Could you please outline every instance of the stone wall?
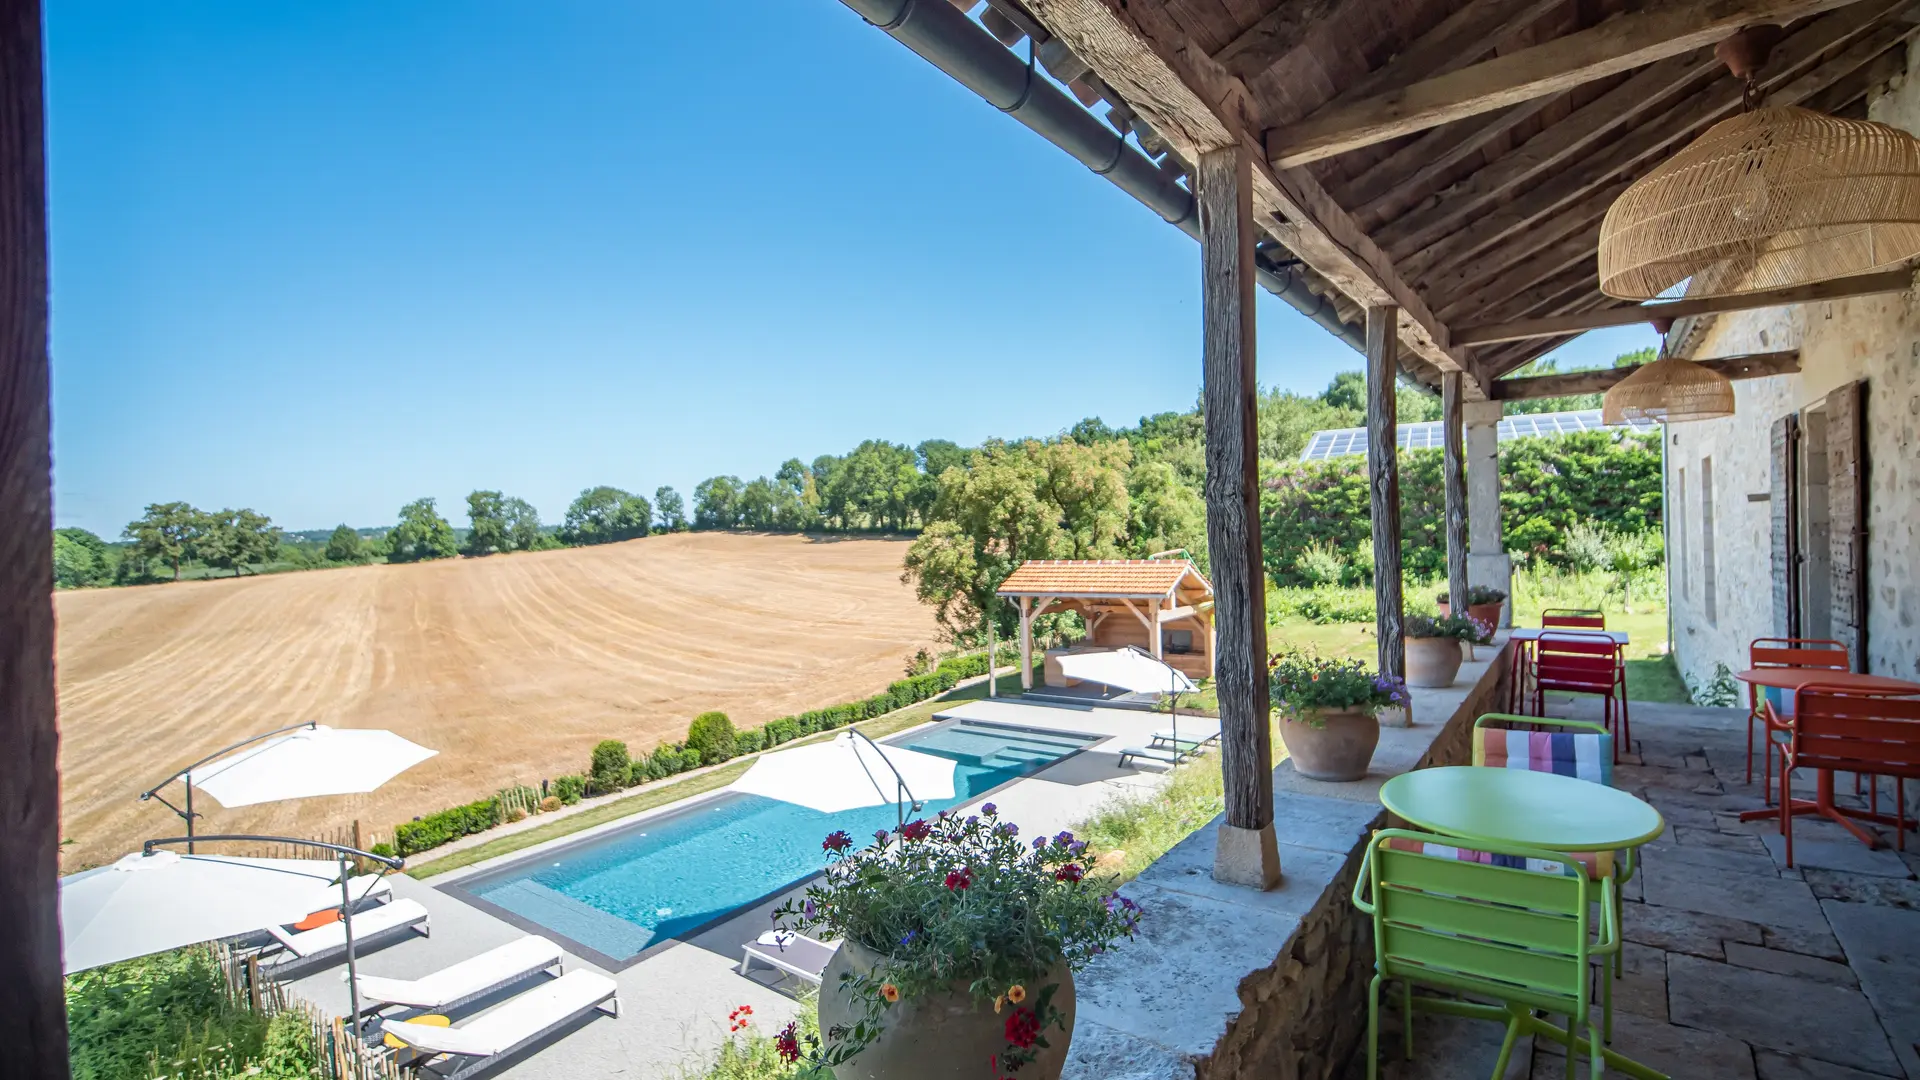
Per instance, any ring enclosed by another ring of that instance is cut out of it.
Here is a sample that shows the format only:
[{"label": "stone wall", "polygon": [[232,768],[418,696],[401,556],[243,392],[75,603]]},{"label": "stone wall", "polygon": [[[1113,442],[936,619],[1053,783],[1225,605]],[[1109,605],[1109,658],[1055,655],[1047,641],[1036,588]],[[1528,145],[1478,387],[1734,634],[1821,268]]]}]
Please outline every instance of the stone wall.
[{"label": "stone wall", "polygon": [[[1729,419],[1674,425],[1667,445],[1676,657],[1683,675],[1696,687],[1712,678],[1717,663],[1740,671],[1751,639],[1776,633],[1771,584],[1770,502],[1749,498],[1771,490],[1770,427],[1776,418],[1818,403],[1839,386],[1863,378],[1868,384],[1868,666],[1875,673],[1920,678],[1920,472],[1920,299],[1909,293],[1721,315],[1690,339],[1687,354],[1698,358],[1799,347],[1801,373],[1735,382],[1737,414]],[[1920,134],[1920,78],[1899,77],[1869,104],[1869,117]],[[1703,518],[1702,461],[1712,460],[1715,590],[1709,619],[1701,528]]]}]

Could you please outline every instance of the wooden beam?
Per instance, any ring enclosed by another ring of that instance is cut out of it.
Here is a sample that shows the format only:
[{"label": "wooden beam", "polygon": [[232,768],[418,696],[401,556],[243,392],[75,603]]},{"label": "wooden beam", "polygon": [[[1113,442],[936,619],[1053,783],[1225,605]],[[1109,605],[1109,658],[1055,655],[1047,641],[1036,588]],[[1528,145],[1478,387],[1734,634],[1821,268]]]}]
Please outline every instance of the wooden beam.
[{"label": "wooden beam", "polygon": [[[1624,367],[1514,379],[1495,379],[1489,398],[1498,401],[1531,400],[1603,392],[1622,381],[1645,365],[1632,365]],[[1789,350],[1694,360],[1701,366],[1720,373],[1730,379],[1746,379],[1793,373],[1800,371],[1800,350]]]},{"label": "wooden beam", "polygon": [[1403,679],[1405,672],[1403,605],[1401,574],[1401,524],[1397,453],[1396,336],[1393,331],[1398,315],[1391,308],[1375,307],[1367,312],[1367,432],[1374,567],[1378,669],[1381,674]]},{"label": "wooden beam", "polygon": [[37,0],[0,2],[0,1075],[10,1080],[67,1080],[69,1065],[57,880],[60,809],[55,687],[48,344],[47,212],[41,14]]},{"label": "wooden beam", "polygon": [[[1465,273],[1452,275],[1449,289],[1437,283],[1431,299],[1444,317],[1457,319],[1463,315],[1475,315],[1484,310],[1487,298],[1504,298],[1513,296],[1540,282],[1552,279],[1570,267],[1595,258],[1601,222],[1597,219],[1569,221],[1577,231],[1550,244],[1515,265],[1504,268],[1493,258],[1484,275],[1476,274],[1468,281]],[[1504,254],[1505,249],[1496,249],[1488,255]]]},{"label": "wooden beam", "polygon": [[[1274,839],[1264,580],[1260,542],[1254,257],[1253,157],[1247,146],[1237,143],[1200,155],[1195,179],[1201,230],[1203,285],[1203,390],[1206,436],[1206,503],[1209,551],[1217,604],[1218,690],[1227,829],[1240,830],[1216,857],[1216,876],[1265,889],[1278,883],[1279,864]],[[1255,859],[1229,858],[1227,845],[1249,841]]]},{"label": "wooden beam", "polygon": [[[1028,0],[1026,6],[1187,159],[1237,142],[1252,145],[1258,157],[1258,125],[1253,118],[1253,97],[1243,82],[1187,40],[1166,14],[1149,4],[1119,5],[1103,0]],[[1403,312],[1401,331],[1409,351],[1438,370],[1459,369],[1466,353],[1451,346],[1444,328],[1377,245],[1306,170],[1275,171],[1262,158],[1254,171],[1254,205],[1266,230],[1355,304],[1396,306]]]},{"label": "wooden beam", "polygon": [[1492,111],[1708,46],[1749,24],[1783,22],[1843,5],[1848,0],[1677,0],[1628,12],[1581,31],[1360,101],[1322,109],[1300,122],[1267,132],[1267,153],[1276,168],[1290,168],[1476,114]]},{"label": "wooden beam", "polygon": [[1534,23],[1551,10],[1564,6],[1564,0],[1470,0],[1425,34],[1402,49],[1385,64],[1341,90],[1327,105],[1345,105],[1421,80],[1455,71],[1474,63],[1493,51],[1500,42]]},{"label": "wooden beam", "polygon": [[1698,315],[1713,314],[1906,291],[1913,285],[1913,269],[1906,268],[1736,296],[1707,298],[1609,308],[1582,314],[1461,327],[1454,336],[1461,344],[1479,344],[1542,337]]},{"label": "wooden beam", "polygon": [[1212,59],[1237,77],[1249,80],[1263,73],[1303,43],[1309,32],[1333,14],[1344,0],[1290,0],[1280,3],[1213,55]]},{"label": "wooden beam", "polygon": [[1494,113],[1483,114],[1429,130],[1355,177],[1340,194],[1343,204],[1352,207],[1355,218],[1369,231],[1421,201],[1437,179],[1523,121],[1537,115],[1554,101],[1543,97]]},{"label": "wooden beam", "polygon": [[1467,612],[1468,580],[1468,549],[1465,468],[1463,433],[1464,399],[1460,373],[1449,373],[1442,380],[1442,416],[1445,528],[1450,612],[1463,615]]}]

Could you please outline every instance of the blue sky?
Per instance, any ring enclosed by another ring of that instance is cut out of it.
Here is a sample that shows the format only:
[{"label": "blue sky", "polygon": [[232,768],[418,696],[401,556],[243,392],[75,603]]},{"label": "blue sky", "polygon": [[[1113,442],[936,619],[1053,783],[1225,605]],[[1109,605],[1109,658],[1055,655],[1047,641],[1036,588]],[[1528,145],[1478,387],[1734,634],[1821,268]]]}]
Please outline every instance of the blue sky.
[{"label": "blue sky", "polygon": [[[906,442],[1053,433],[1090,414],[1117,424],[1193,403],[1199,382],[1198,249],[1187,237],[831,0],[743,0],[717,21],[701,5],[578,0],[296,4],[48,2],[56,517],[110,536],[153,500],[255,508],[294,529],[389,523],[404,501],[433,495],[460,525],[467,491],[495,487],[529,499],[553,522],[580,488],[605,482],[646,493],[727,472],[749,477],[874,437]],[[1262,382],[1312,393],[1359,357],[1263,293],[1259,350]],[[1581,339],[1567,359],[1607,358],[1653,339],[1640,328]]]}]

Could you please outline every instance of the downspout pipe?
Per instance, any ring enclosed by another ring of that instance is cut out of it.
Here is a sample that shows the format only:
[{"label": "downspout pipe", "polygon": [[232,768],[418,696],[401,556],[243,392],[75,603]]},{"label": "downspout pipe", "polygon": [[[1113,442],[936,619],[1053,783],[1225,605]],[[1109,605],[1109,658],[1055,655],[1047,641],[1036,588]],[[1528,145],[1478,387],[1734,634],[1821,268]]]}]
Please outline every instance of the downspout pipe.
[{"label": "downspout pipe", "polygon": [[[1200,236],[1197,205],[1192,193],[1178,183],[1179,175],[1169,156],[1165,165],[1154,162],[947,0],[842,0],[848,7],[991,104],[1039,134],[1197,240]],[[1276,272],[1262,267],[1257,272],[1261,285],[1355,350],[1364,352],[1364,328],[1342,321],[1332,303],[1308,289],[1303,275],[1290,267]]]}]

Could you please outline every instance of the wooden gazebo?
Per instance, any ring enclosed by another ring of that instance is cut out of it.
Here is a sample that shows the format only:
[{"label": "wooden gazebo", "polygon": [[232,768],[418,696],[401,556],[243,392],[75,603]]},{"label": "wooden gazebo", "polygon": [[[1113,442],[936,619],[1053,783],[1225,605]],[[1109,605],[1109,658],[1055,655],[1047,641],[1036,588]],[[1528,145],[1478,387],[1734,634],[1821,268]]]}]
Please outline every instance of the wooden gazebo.
[{"label": "wooden gazebo", "polygon": [[1147,559],[1143,560],[1030,560],[1017,567],[999,587],[996,594],[1015,603],[1019,608],[1023,688],[1032,689],[1032,622],[1045,613],[1069,611],[1078,613],[1088,629],[1085,646],[1112,648],[1140,647],[1193,679],[1213,677],[1212,586],[1187,559]]}]

